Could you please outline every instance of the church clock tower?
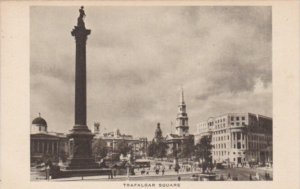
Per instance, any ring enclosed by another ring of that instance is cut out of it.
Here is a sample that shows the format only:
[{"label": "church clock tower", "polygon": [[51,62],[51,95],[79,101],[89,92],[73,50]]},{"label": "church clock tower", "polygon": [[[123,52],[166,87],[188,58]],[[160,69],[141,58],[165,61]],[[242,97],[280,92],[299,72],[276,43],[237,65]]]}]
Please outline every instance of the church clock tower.
[{"label": "church clock tower", "polygon": [[184,101],[184,92],[182,87],[181,89],[180,104],[178,106],[178,111],[176,121],[176,134],[180,136],[188,136],[189,134],[188,117],[186,111],[186,105]]}]

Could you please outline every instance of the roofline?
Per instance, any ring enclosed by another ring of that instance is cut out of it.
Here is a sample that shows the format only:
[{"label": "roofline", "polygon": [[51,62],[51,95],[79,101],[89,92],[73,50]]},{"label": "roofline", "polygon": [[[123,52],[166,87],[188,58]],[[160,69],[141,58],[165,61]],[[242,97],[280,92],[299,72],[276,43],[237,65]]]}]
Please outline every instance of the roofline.
[{"label": "roofline", "polygon": [[257,117],[263,117],[261,118],[272,119],[270,120],[274,119],[271,117],[258,114],[257,113]]},{"label": "roofline", "polygon": [[239,113],[226,113],[216,116],[213,117],[213,116],[208,117],[206,120],[199,121],[196,125],[200,124],[201,123],[206,122],[210,119],[212,118],[212,119],[224,116],[235,115],[239,115],[243,114],[252,115],[256,116],[257,118],[260,117],[266,118],[268,119],[272,119],[272,117],[270,117],[262,115],[249,112],[245,113],[246,112],[243,112]]}]

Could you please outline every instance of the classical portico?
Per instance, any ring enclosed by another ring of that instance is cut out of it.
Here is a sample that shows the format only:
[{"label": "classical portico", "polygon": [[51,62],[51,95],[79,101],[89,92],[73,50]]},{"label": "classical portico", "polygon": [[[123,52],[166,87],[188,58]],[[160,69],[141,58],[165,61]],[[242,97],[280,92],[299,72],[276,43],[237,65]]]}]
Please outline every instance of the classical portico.
[{"label": "classical portico", "polygon": [[31,128],[30,143],[31,163],[42,161],[41,160],[46,157],[51,159],[52,161],[56,162],[60,159],[59,158],[62,153],[67,154],[68,152],[68,141],[66,137],[63,133],[51,132],[48,131],[48,126],[46,121],[39,113],[39,117],[35,118],[32,122]]}]

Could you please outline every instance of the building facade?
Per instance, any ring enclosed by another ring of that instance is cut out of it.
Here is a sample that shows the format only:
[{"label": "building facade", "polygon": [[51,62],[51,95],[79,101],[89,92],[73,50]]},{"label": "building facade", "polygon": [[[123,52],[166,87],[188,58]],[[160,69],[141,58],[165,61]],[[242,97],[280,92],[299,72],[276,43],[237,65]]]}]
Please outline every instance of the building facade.
[{"label": "building facade", "polygon": [[186,109],[186,105],[184,99],[184,92],[182,88],[180,98],[180,102],[178,106],[178,108],[176,120],[176,129],[174,134],[170,133],[166,135],[166,141],[169,147],[168,150],[168,154],[171,155],[176,155],[175,152],[179,152],[183,150],[182,148],[184,147],[184,143],[188,143],[194,140],[194,136],[190,134],[189,133],[188,115]]},{"label": "building facade", "polygon": [[109,156],[113,154],[117,151],[117,147],[118,143],[123,142],[127,143],[129,147],[130,146],[131,146],[134,157],[135,158],[145,157],[146,155],[148,144],[147,138],[145,137],[134,138],[132,135],[121,134],[120,130],[118,129],[115,130],[111,132],[103,132],[103,134],[100,130],[100,124],[95,122],[94,127],[94,133],[95,135],[94,140],[101,139],[106,142],[107,147]]},{"label": "building facade", "polygon": [[262,163],[268,163],[272,162],[272,118],[260,115],[249,113],[231,113],[209,118],[206,120],[197,124],[197,133],[195,136],[195,143],[198,143],[203,136],[207,136],[211,138],[211,142],[213,146],[212,155],[212,159],[214,163],[218,163],[227,162],[235,165],[253,162]]},{"label": "building facade", "polygon": [[63,156],[67,156],[69,147],[68,146],[68,140],[65,134],[62,133],[50,132],[49,133],[47,123],[39,114],[39,117],[35,118],[32,122],[31,126],[30,145],[31,161],[32,163],[42,161],[46,158],[50,159],[53,161],[57,161]]}]

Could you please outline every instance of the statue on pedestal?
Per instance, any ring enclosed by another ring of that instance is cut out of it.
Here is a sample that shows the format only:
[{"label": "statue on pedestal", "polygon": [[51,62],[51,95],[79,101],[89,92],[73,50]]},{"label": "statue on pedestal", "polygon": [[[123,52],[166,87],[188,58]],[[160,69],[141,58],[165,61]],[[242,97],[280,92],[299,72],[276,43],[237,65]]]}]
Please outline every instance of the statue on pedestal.
[{"label": "statue on pedestal", "polygon": [[79,14],[77,25],[79,27],[85,28],[85,24],[83,20],[86,15],[85,14],[84,9],[83,11],[84,7],[82,5],[81,8],[79,10],[80,16]]}]

